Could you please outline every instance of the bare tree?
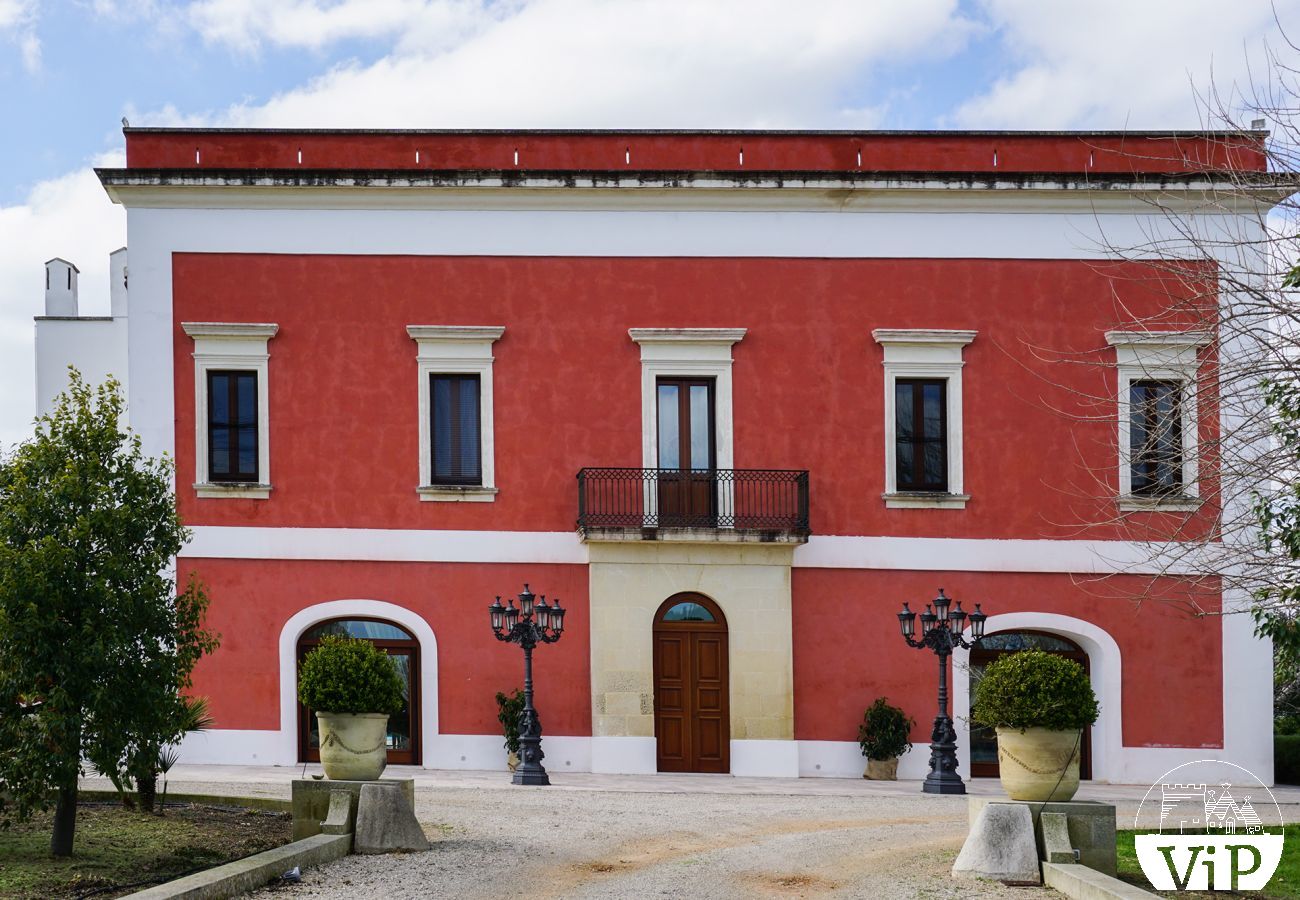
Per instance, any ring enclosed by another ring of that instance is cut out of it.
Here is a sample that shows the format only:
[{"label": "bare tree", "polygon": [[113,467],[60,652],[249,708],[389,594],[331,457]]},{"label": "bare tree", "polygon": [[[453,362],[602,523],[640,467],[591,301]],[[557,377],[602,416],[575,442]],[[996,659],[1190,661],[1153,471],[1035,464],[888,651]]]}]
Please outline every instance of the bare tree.
[{"label": "bare tree", "polygon": [[[1122,577],[1079,578],[1091,591],[1132,601],[1177,603],[1196,616],[1252,616],[1259,633],[1300,648],[1300,526],[1293,542],[1261,534],[1261,519],[1297,494],[1299,441],[1280,438],[1277,395],[1300,392],[1300,194],[1300,49],[1283,33],[1280,47],[1267,49],[1264,69],[1252,72],[1247,86],[1199,93],[1205,137],[1187,140],[1188,173],[1165,176],[1133,176],[1127,196],[1141,198],[1137,230],[1117,228],[1100,203],[1094,210],[1095,267],[1111,286],[1113,331],[1152,335],[1177,331],[1205,334],[1192,390],[1173,395],[1180,427],[1197,433],[1196,463],[1178,483],[1126,502],[1119,497],[1123,470],[1137,458],[1169,452],[1170,431],[1117,449],[1117,402],[1133,411],[1148,395],[1127,396],[1115,370],[1123,361],[1112,346],[1054,347],[1028,336],[1002,348],[1038,375],[1035,400],[1071,421],[1079,463],[1044,488],[1067,496],[1068,520],[1046,523],[1053,532],[1105,537],[1128,556],[1108,561]],[[1299,683],[1278,685],[1278,697],[1300,698]],[[1144,140],[1136,135],[1126,151],[1140,157]]]}]

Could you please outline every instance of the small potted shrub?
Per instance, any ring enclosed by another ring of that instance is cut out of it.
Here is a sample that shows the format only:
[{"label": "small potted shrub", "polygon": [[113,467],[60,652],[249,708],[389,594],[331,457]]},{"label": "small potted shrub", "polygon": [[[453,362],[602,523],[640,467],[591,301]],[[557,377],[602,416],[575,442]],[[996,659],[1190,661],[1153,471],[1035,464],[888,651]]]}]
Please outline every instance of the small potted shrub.
[{"label": "small potted shrub", "polygon": [[319,645],[304,658],[299,672],[298,699],[316,714],[319,724],[321,764],[327,776],[337,780],[376,780],[386,767],[388,717],[403,709],[403,682],[394,662],[368,640],[326,635]]},{"label": "small potted shrub", "polygon": [[867,762],[863,777],[872,780],[896,780],[898,759],[911,749],[910,732],[915,723],[904,711],[888,703],[887,698],[880,697],[865,712],[863,722],[859,730],[859,743]]},{"label": "small potted shrub", "polygon": [[976,687],[972,717],[978,724],[996,728],[1001,782],[1010,799],[1035,801],[1070,801],[1079,787],[1081,730],[1097,720],[1098,706],[1089,678],[1079,662],[1038,650],[1028,650],[1001,657],[986,668]]},{"label": "small potted shrub", "polygon": [[519,764],[520,758],[519,721],[524,708],[525,698],[522,690],[516,689],[512,696],[498,691],[496,698],[498,709],[498,719],[502,726],[505,740],[504,745],[508,752],[507,764],[510,771],[514,772]]}]

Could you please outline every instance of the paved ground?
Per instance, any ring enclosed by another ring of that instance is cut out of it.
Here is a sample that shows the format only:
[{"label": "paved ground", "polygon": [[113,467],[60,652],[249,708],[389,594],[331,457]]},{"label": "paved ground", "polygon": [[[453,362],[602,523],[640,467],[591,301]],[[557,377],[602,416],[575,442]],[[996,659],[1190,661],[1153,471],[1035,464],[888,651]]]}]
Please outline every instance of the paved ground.
[{"label": "paved ground", "polygon": [[[883,783],[844,779],[749,779],[726,776],[646,776],[554,775],[552,788],[514,788],[505,773],[446,772],[390,767],[385,776],[416,778],[417,814],[436,846],[428,853],[378,857],[352,857],[306,873],[301,884],[264,891],[258,896],[365,898],[628,898],[871,897],[878,898],[1017,897],[1056,896],[1046,890],[977,885],[952,880],[947,873],[966,832],[965,798],[921,795],[918,782]],[[203,766],[178,766],[170,778],[171,790],[288,797],[290,781],[301,769]],[[1078,798],[1115,802],[1121,822],[1131,818],[1147,787],[1085,785]],[[1276,791],[1288,819],[1300,819],[1300,788]],[[971,793],[1000,794],[996,780],[974,780]]]}]

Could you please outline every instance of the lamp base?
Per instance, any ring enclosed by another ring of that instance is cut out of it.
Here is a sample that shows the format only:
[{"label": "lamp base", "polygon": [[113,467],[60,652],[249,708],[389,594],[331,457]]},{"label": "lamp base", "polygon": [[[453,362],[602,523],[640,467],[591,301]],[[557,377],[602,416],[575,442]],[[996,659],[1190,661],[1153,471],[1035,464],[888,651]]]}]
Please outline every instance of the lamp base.
[{"label": "lamp base", "polygon": [[548,773],[539,767],[538,771],[530,771],[524,772],[522,766],[515,771],[512,780],[512,784],[519,785],[544,786],[549,786],[550,784]]},{"label": "lamp base", "polygon": [[952,780],[940,778],[928,777],[923,784],[923,792],[933,794],[939,794],[962,795],[966,793],[965,784],[960,779]]}]

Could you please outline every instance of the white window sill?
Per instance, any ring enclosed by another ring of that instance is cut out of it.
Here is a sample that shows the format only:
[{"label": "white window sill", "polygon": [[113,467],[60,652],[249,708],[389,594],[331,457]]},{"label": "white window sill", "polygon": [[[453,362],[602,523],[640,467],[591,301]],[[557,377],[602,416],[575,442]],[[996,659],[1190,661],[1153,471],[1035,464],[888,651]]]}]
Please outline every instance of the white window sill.
[{"label": "white window sill", "polygon": [[1163,512],[1196,511],[1201,508],[1201,501],[1195,497],[1182,496],[1158,497],[1148,497],[1129,495],[1123,495],[1118,498],[1119,510],[1124,511],[1159,511]]},{"label": "white window sill", "polygon": [[886,507],[893,509],[964,509],[970,498],[969,494],[955,494],[920,492],[896,492],[882,494]]},{"label": "white window sill", "polygon": [[198,498],[259,499],[269,499],[271,491],[271,485],[267,484],[233,483],[197,483],[193,485]]},{"label": "white window sill", "polygon": [[445,485],[426,485],[417,487],[416,491],[421,501],[460,502],[494,502],[495,497],[498,492],[496,488],[477,486]]}]

